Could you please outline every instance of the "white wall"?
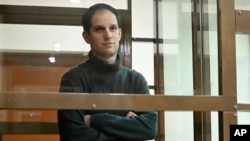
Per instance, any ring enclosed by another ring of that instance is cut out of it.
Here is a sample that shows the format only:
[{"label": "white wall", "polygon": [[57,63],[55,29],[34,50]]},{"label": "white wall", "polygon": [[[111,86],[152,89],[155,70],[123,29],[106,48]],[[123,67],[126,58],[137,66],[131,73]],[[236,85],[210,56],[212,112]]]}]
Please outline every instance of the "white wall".
[{"label": "white wall", "polygon": [[85,43],[82,37],[82,32],[83,30],[81,26],[66,26],[44,25],[36,25],[14,24],[0,24],[0,51],[9,51],[14,52],[18,51],[25,52],[56,52],[55,49],[59,47],[61,52],[73,52],[77,53],[87,51],[89,50],[89,45]]}]

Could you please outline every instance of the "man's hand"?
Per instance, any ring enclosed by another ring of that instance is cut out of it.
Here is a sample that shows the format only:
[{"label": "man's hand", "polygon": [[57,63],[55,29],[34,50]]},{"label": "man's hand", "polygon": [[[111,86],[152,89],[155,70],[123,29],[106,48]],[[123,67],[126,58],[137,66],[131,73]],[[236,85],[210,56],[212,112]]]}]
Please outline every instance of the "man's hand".
[{"label": "man's hand", "polygon": [[129,111],[126,116],[126,117],[137,116],[137,114],[131,111]]},{"label": "man's hand", "polygon": [[84,117],[84,121],[87,126],[90,127],[90,123],[91,115],[85,115]]}]

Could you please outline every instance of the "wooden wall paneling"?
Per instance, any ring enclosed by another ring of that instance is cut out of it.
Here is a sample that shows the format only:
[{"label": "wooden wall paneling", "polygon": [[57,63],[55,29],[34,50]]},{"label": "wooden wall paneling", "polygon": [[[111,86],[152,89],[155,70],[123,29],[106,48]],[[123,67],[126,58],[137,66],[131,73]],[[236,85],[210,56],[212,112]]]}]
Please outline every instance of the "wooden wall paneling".
[{"label": "wooden wall paneling", "polygon": [[[73,66],[84,59],[84,56],[74,54],[70,55],[64,54],[57,55],[57,63],[52,64],[47,60],[50,54],[42,53],[2,53],[1,55],[3,63],[2,66],[3,70],[3,82],[5,82],[4,91],[13,92],[13,91],[20,92],[58,92],[58,88],[60,81],[61,77],[65,71],[70,67],[68,66]],[[54,140],[58,140],[58,135],[45,135],[47,136],[39,135],[29,135],[28,131],[32,130],[27,124],[21,124],[27,122],[57,122],[56,114],[56,110],[48,110],[40,109],[42,110],[30,109],[9,109],[5,110],[0,110],[0,122],[8,122],[2,126],[4,127],[8,126],[5,131],[9,131],[8,135],[3,135],[1,140],[6,141],[12,141],[19,140],[21,141],[30,140],[37,137],[37,140],[47,140],[49,139]],[[28,134],[24,135],[14,135],[13,131],[14,132],[19,130],[19,128],[15,126],[14,122],[19,122],[20,127],[23,125],[22,131],[27,131]],[[33,132],[39,130],[40,127],[42,131],[43,126],[39,127],[38,124],[34,124]],[[28,61],[32,61],[32,65],[29,65]],[[14,124],[8,124],[12,122]]]},{"label": "wooden wall paneling", "polygon": [[[127,67],[130,68],[132,68],[132,25],[131,27],[132,22],[131,8],[128,9],[130,10],[127,10],[121,11],[122,25],[121,24],[122,32],[122,39],[121,37],[119,52],[122,58],[122,64]],[[131,7],[131,1],[129,4],[129,7]]]},{"label": "wooden wall paneling", "polygon": [[15,140],[22,141],[32,140],[41,141],[47,140],[54,141],[59,141],[58,130],[57,122],[0,122],[0,141],[17,141]]},{"label": "wooden wall paneling", "polygon": [[[47,58],[48,58],[49,54],[41,54],[35,53],[31,55],[30,53],[4,53],[3,58],[3,67],[7,71],[3,71],[4,75],[4,81],[7,85],[4,88],[5,91],[16,92],[58,92],[60,80],[63,74],[68,70],[69,66],[73,66],[80,61],[83,57],[82,55],[78,55],[74,56],[74,55],[69,56],[65,55],[59,55],[58,60],[54,65],[50,63]],[[17,121],[21,122],[30,121],[56,121],[56,112],[51,110],[3,110],[5,111],[0,111],[2,115],[0,119],[4,121]],[[33,61],[35,65],[30,66],[26,63],[27,59]],[[61,64],[64,62],[64,65]]]},{"label": "wooden wall paneling", "polygon": [[47,25],[81,25],[81,19],[82,13],[87,9],[81,8],[74,8],[54,7],[34,6],[26,6],[6,5],[0,5],[0,13],[2,17],[1,23],[5,23],[32,24],[37,24],[42,25],[40,24]]},{"label": "wooden wall paneling", "polygon": [[[236,99],[237,95],[236,84],[236,60],[235,39],[235,16],[231,16],[236,14],[235,13],[235,9],[234,0],[220,0],[218,1],[219,9],[219,94],[223,96],[223,97],[232,96],[234,97],[233,104],[231,105],[232,107],[237,104],[237,100]],[[235,124],[237,123],[237,119],[238,118],[234,117],[234,112],[219,112],[219,129],[220,141],[229,141],[229,134],[230,136],[229,128],[230,124]]]},{"label": "wooden wall paneling", "polygon": [[[58,134],[57,122],[0,122],[0,130],[2,134]],[[24,129],[25,126],[25,131]]]},{"label": "wooden wall paneling", "polygon": [[2,137],[2,141],[59,141],[60,139],[59,140],[59,135],[57,134],[45,134],[47,135],[43,134],[45,135],[39,134],[4,134]]},{"label": "wooden wall paneling", "polygon": [[[41,66],[52,67],[71,67],[84,60],[87,59],[87,56],[83,55],[81,52],[77,53],[64,53],[44,52],[2,52],[1,55],[3,63],[2,65],[5,66],[14,66],[12,65],[18,66],[37,67]],[[48,59],[52,55],[57,58],[55,63],[50,63]]]}]

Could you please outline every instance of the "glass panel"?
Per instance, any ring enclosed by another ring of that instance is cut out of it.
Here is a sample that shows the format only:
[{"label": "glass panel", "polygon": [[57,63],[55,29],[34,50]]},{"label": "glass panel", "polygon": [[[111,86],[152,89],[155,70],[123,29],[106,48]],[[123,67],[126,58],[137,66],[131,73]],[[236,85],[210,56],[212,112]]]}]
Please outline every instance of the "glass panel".
[{"label": "glass panel", "polygon": [[249,0],[235,0],[235,9],[238,10],[250,10],[250,4]]},{"label": "glass panel", "polygon": [[[154,36],[154,14],[153,9],[154,3],[153,5],[153,0],[133,0],[131,1],[132,3],[132,37],[141,38],[153,38]],[[142,5],[143,3],[143,7]]]},{"label": "glass panel", "polygon": [[192,128],[193,129],[194,129],[193,124],[193,112],[183,112],[179,111],[181,112],[165,112],[165,118],[166,116],[165,125],[165,140],[168,141],[194,141],[193,134],[194,136]]},{"label": "glass panel", "polygon": [[[219,96],[218,89],[218,26],[217,0],[210,0],[199,2],[197,0],[197,15],[193,14],[194,6],[195,6],[192,0],[164,0],[160,2],[160,21],[159,25],[160,29],[160,38],[163,39],[163,44],[160,45],[163,56],[164,76],[164,93],[167,95],[186,95],[190,96],[194,95],[193,84],[198,82],[193,81],[195,75],[201,78],[201,94],[206,95],[212,95]],[[166,137],[165,140],[175,140],[179,141],[186,140],[190,141],[194,140],[194,131],[189,129],[194,129],[194,121],[193,112],[165,112],[165,133]],[[207,134],[211,135],[213,141],[218,141],[218,112],[207,112],[205,113],[199,113],[208,116],[208,118],[198,119],[204,122],[201,126],[204,135],[197,135],[205,138],[210,138]],[[195,55],[200,56],[199,60],[201,64],[194,64],[193,56]],[[198,23],[193,23],[198,27],[192,26],[193,18],[199,19]],[[200,71],[202,75],[194,74],[192,72],[198,72]],[[197,49],[197,54],[193,54],[193,49]],[[200,68],[192,66],[195,65],[199,65]],[[194,71],[194,68],[199,70]],[[196,33],[198,37],[195,37]]]},{"label": "glass panel", "polygon": [[[212,141],[219,141],[219,131],[218,124],[219,126],[219,121],[218,118],[219,120],[219,115],[217,111],[213,112],[212,110],[211,115],[211,129]],[[207,134],[209,134],[208,132]]]},{"label": "glass panel", "polygon": [[250,94],[249,96],[250,90],[250,50],[250,35],[246,34],[236,34],[236,56],[237,82],[237,99],[238,103],[250,103]]},{"label": "glass panel", "polygon": [[163,32],[162,37],[164,41],[163,45],[162,45],[164,57],[164,71],[165,89],[165,93],[170,94],[189,95],[193,95],[193,76],[192,71],[193,73],[192,66],[192,41],[191,8],[191,0],[182,0],[177,2],[174,0],[163,0],[162,3],[162,15],[163,19],[161,24],[164,25],[162,30]]},{"label": "glass panel", "polygon": [[[208,3],[204,5],[204,17],[207,13],[208,15],[206,18],[205,16],[204,23],[208,22],[207,23],[207,30],[205,27],[203,34],[203,41],[205,61],[205,66],[209,66],[209,68],[204,67],[204,71],[208,70],[209,72],[209,76],[204,84],[205,89],[209,89],[209,94],[214,95],[212,96],[217,96],[219,95],[218,82],[219,77],[218,76],[218,65],[219,67],[218,60],[218,23],[217,19],[218,15],[217,10],[217,0],[207,0]],[[206,60],[206,58],[209,58],[209,60]],[[205,91],[205,94],[207,94],[207,91]]]},{"label": "glass panel", "polygon": [[143,74],[146,79],[148,83],[148,85],[154,85],[154,43],[140,42],[132,42],[132,68]]},{"label": "glass panel", "polygon": [[[160,33],[160,37],[163,38],[163,44],[161,45],[162,49],[164,65],[164,84],[165,88],[164,93],[167,95],[193,95],[193,80],[192,47],[192,29],[191,6],[191,0],[178,0],[180,1],[172,0],[163,0],[159,9],[163,10],[159,12],[162,14],[160,18],[162,21],[160,25],[162,33]],[[165,112],[165,140],[184,141],[190,141],[194,140],[193,134],[194,135],[193,128],[193,112],[178,112]]]},{"label": "glass panel", "polygon": [[0,4],[7,5],[19,5],[36,6],[45,6],[62,7],[77,7],[86,8],[96,3],[106,3],[111,5],[117,8],[118,9],[128,9],[127,6],[127,0],[121,0],[117,1],[113,0],[48,0],[50,1],[42,0],[0,0]]},{"label": "glass panel", "polygon": [[250,123],[250,112],[239,112],[237,113],[238,117],[237,115],[238,119],[237,117],[238,123],[239,124],[244,124],[249,125]]}]

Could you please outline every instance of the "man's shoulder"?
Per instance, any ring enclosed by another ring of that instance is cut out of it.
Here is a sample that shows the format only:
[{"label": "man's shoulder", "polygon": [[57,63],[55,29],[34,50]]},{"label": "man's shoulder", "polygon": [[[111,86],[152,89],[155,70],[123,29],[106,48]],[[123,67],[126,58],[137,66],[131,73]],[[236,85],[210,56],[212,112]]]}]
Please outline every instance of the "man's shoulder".
[{"label": "man's shoulder", "polygon": [[65,72],[65,75],[76,75],[80,73],[83,73],[85,69],[86,70],[88,67],[88,60],[81,62],[70,68]]},{"label": "man's shoulder", "polygon": [[134,69],[129,68],[124,66],[122,66],[123,73],[124,72],[125,72],[129,74],[134,76],[135,77],[143,77],[142,73]]}]

